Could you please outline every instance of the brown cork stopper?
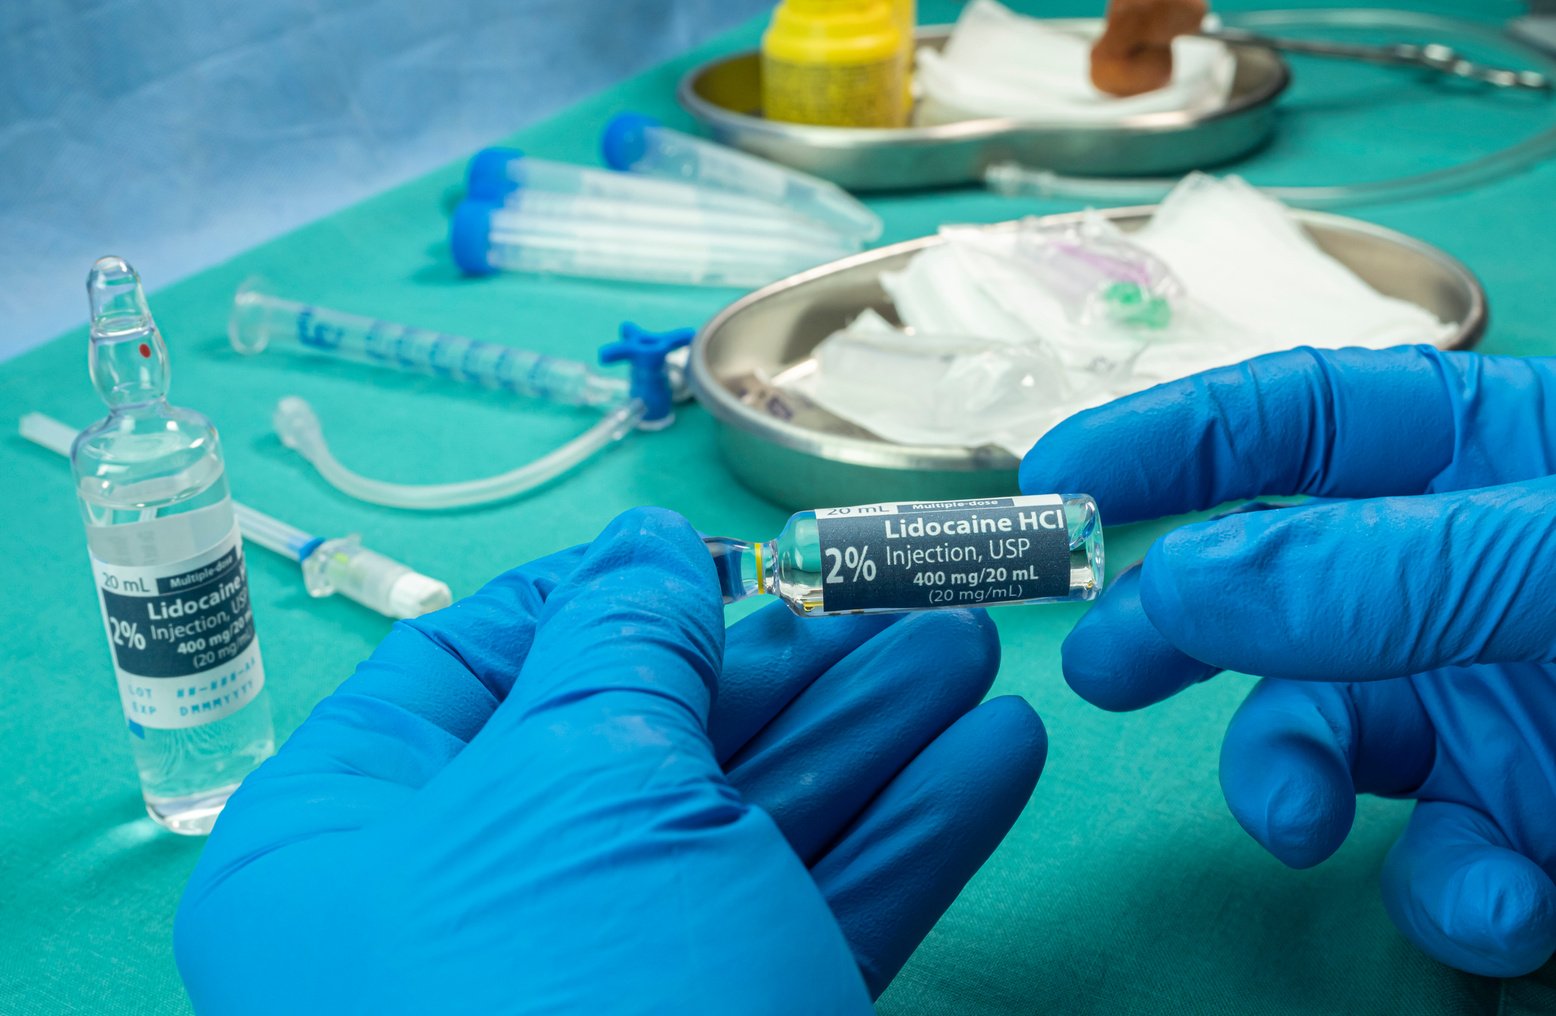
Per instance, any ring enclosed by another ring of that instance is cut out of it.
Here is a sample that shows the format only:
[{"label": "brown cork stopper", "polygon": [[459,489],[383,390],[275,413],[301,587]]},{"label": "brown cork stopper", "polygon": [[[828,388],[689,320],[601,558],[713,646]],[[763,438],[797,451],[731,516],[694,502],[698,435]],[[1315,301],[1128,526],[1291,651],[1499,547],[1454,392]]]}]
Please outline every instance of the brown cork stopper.
[{"label": "brown cork stopper", "polygon": [[1110,0],[1105,31],[1092,50],[1091,80],[1099,90],[1117,96],[1132,96],[1164,87],[1170,82],[1172,73],[1171,40],[1198,30],[1209,8],[1204,0]]}]

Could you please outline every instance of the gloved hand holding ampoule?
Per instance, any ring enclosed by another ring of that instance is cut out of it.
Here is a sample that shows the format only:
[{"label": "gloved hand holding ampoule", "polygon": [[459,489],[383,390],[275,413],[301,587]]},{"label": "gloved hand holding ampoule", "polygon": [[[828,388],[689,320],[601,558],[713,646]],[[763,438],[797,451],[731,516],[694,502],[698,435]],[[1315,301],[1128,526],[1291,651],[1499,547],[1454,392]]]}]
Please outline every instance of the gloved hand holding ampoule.
[{"label": "gloved hand holding ampoule", "polygon": [[711,555],[688,523],[668,512],[641,510],[622,515],[593,543],[506,573],[455,606],[398,625],[374,653],[231,798],[189,884],[176,922],[176,958],[198,1012],[494,1012],[863,1013],[1006,832],[1031,794],[1047,749],[1041,722],[1020,699],[983,700],[998,666],[998,641],[986,616],[963,612],[805,622],[777,603],[726,632]]},{"label": "gloved hand holding ampoule", "polygon": [[1038,442],[1022,464],[1023,488],[1089,490],[1110,525],[1195,510],[1266,493],[1356,499],[1237,514],[1181,528],[1158,540],[1142,563],[1114,582],[1063,645],[1064,676],[1078,694],[1107,709],[1147,707],[1227,668],[1264,677],[1232,720],[1222,749],[1221,783],[1233,814],[1252,836],[1289,866],[1313,866],[1335,852],[1350,829],[1359,792],[1416,799],[1414,815],[1383,866],[1383,902],[1402,931],[1430,955],[1469,972],[1506,977],[1539,968],[1556,948],[1556,512],[1556,360],[1480,356],[1412,346],[1378,352],[1291,350],[1167,384],[1072,418]]}]

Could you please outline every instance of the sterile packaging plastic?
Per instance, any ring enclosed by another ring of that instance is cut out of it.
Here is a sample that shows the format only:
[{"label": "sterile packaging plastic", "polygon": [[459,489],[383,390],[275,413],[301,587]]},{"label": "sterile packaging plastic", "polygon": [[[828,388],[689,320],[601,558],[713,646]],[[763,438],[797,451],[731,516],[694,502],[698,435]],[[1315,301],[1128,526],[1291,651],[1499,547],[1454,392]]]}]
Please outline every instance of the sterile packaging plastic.
[{"label": "sterile packaging plastic", "polygon": [[726,191],[763,201],[823,224],[840,235],[867,241],[880,237],[883,226],[878,215],[834,184],[765,159],[668,128],[652,118],[634,113],[622,113],[609,122],[602,137],[603,159],[614,169],[699,184],[703,188]]},{"label": "sterile packaging plastic", "polygon": [[1189,36],[1173,41],[1173,78],[1165,88],[1124,99],[1098,91],[1090,82],[1090,52],[1094,39],[1045,25],[1040,19],[1019,15],[993,0],[974,0],[963,10],[943,50],[921,48],[917,60],[917,80],[924,96],[917,119],[921,123],[947,122],[977,117],[1001,116],[1046,123],[1108,123],[1139,115],[1175,111],[1206,114],[1226,104],[1235,74],[1236,60],[1225,43]]},{"label": "sterile packaging plastic", "polygon": [[899,331],[872,311],[864,312],[845,329],[823,341],[813,352],[813,370],[783,374],[775,380],[781,387],[836,415],[899,443],[910,445],[1024,448],[1062,419],[1068,407],[1082,403],[1099,404],[1113,397],[1097,377],[1068,372],[1050,349],[1040,344],[1000,342],[975,337]]},{"label": "sterile packaging plastic", "polygon": [[[881,277],[904,326],[901,330],[869,311],[816,347],[811,370],[790,369],[774,380],[789,391],[886,439],[905,444],[1003,447],[1019,457],[1050,427],[1075,412],[1164,381],[1297,345],[1381,347],[1439,341],[1454,329],[1415,304],[1382,295],[1317,247],[1282,207],[1241,182],[1197,175],[1186,180],[1144,227],[1126,234],[1098,215],[1056,226],[1035,222],[1012,228],[946,227],[943,243],[924,249],[903,270]],[[1139,322],[1108,314],[1076,314],[1071,274],[1055,275],[1053,260],[1033,262],[1032,248],[1080,237],[1085,252],[1105,251],[1100,278],[1133,272],[1166,301],[1170,313]]]},{"label": "sterile packaging plastic", "polygon": [[780,237],[644,227],[534,217],[490,203],[467,199],[457,207],[451,222],[450,240],[455,262],[466,274],[481,275],[504,271],[547,273],[656,283],[754,288],[853,252],[854,247],[822,237],[815,241],[801,241]]},{"label": "sterile packaging plastic", "polygon": [[1095,218],[1050,225],[1036,219],[1022,225],[1015,250],[1020,260],[1031,268],[1039,283],[1061,302],[1072,319],[1083,327],[1111,325],[1129,328],[1161,329],[1171,324],[1173,300],[1182,294],[1182,285],[1160,259],[1127,240]]},{"label": "sterile packaging plastic", "polygon": [[[1042,342],[1067,370],[1104,379],[1127,375],[1148,345],[1164,338],[1164,329],[1136,327],[1106,315],[1089,319],[1071,302],[1073,283],[1056,292],[1048,286],[1057,272],[1055,265],[1024,256],[1024,233],[1042,227],[1034,220],[1015,230],[992,232],[978,227],[950,226],[940,230],[947,242],[917,255],[902,272],[883,274],[882,285],[894,299],[908,301],[898,309],[915,330],[931,334],[965,336],[1019,343]],[[1094,248],[1106,238],[1120,250],[1129,246],[1113,225],[1099,219],[1084,226]],[[1135,258],[1145,259],[1151,256],[1136,248]]]},{"label": "sterile packaging plastic", "polygon": [[1150,223],[1129,238],[1167,264],[1189,295],[1229,323],[1248,345],[1245,356],[1303,344],[1319,346],[1361,345],[1371,348],[1437,341],[1452,332],[1452,324],[1439,321],[1417,304],[1380,294],[1339,261],[1321,250],[1281,204],[1236,177],[1221,179],[1195,173],[1183,181],[1158,208]]}]

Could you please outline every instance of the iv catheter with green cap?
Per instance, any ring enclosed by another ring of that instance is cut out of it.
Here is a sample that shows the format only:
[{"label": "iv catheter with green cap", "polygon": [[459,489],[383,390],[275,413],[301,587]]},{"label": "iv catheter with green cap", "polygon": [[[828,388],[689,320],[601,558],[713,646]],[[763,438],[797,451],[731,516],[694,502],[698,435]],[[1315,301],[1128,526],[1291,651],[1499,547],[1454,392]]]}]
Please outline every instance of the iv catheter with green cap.
[{"label": "iv catheter with green cap", "polygon": [[[411,618],[449,605],[453,600],[448,585],[363,546],[357,534],[326,539],[305,532],[235,500],[231,504],[245,543],[255,544],[300,564],[306,591],[317,599],[337,593],[385,616],[396,619]],[[27,413],[19,419],[19,435],[44,448],[68,457],[78,431],[63,422],[40,413]]]},{"label": "iv catheter with green cap", "polygon": [[328,448],[318,416],[306,401],[293,395],[279,401],[272,421],[283,443],[308,460],[329,484],[361,501],[410,510],[437,510],[480,505],[515,497],[558,476],[635,430],[659,430],[674,422],[673,403],[684,396],[680,367],[668,361],[693,338],[692,328],[655,333],[624,322],[618,340],[600,349],[601,363],[627,362],[629,379],[612,378],[578,362],[284,300],[251,282],[238,290],[229,322],[229,339],[238,351],[253,355],[274,344],[394,370],[431,375],[566,405],[603,409],[603,417],[582,434],[544,456],[504,473],[463,482],[421,485],[397,483],[363,476],[341,463]]}]

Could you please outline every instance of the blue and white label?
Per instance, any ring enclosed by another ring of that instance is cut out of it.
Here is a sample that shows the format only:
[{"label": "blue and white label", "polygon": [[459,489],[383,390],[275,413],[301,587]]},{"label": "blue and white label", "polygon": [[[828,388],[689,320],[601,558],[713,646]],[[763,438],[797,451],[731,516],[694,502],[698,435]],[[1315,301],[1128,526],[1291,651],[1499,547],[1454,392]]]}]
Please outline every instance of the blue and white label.
[{"label": "blue and white label", "polygon": [[829,613],[885,609],[908,610],[982,606],[1068,598],[1070,587],[1070,540],[1061,497],[1049,495],[932,502],[901,502],[815,510],[821,552],[823,609]]},{"label": "blue and white label", "polygon": [[128,720],[151,729],[193,728],[229,716],[253,700],[263,686],[264,674],[253,619],[240,537],[236,526],[213,548],[191,558],[160,566],[118,566],[91,558],[124,711]]}]

